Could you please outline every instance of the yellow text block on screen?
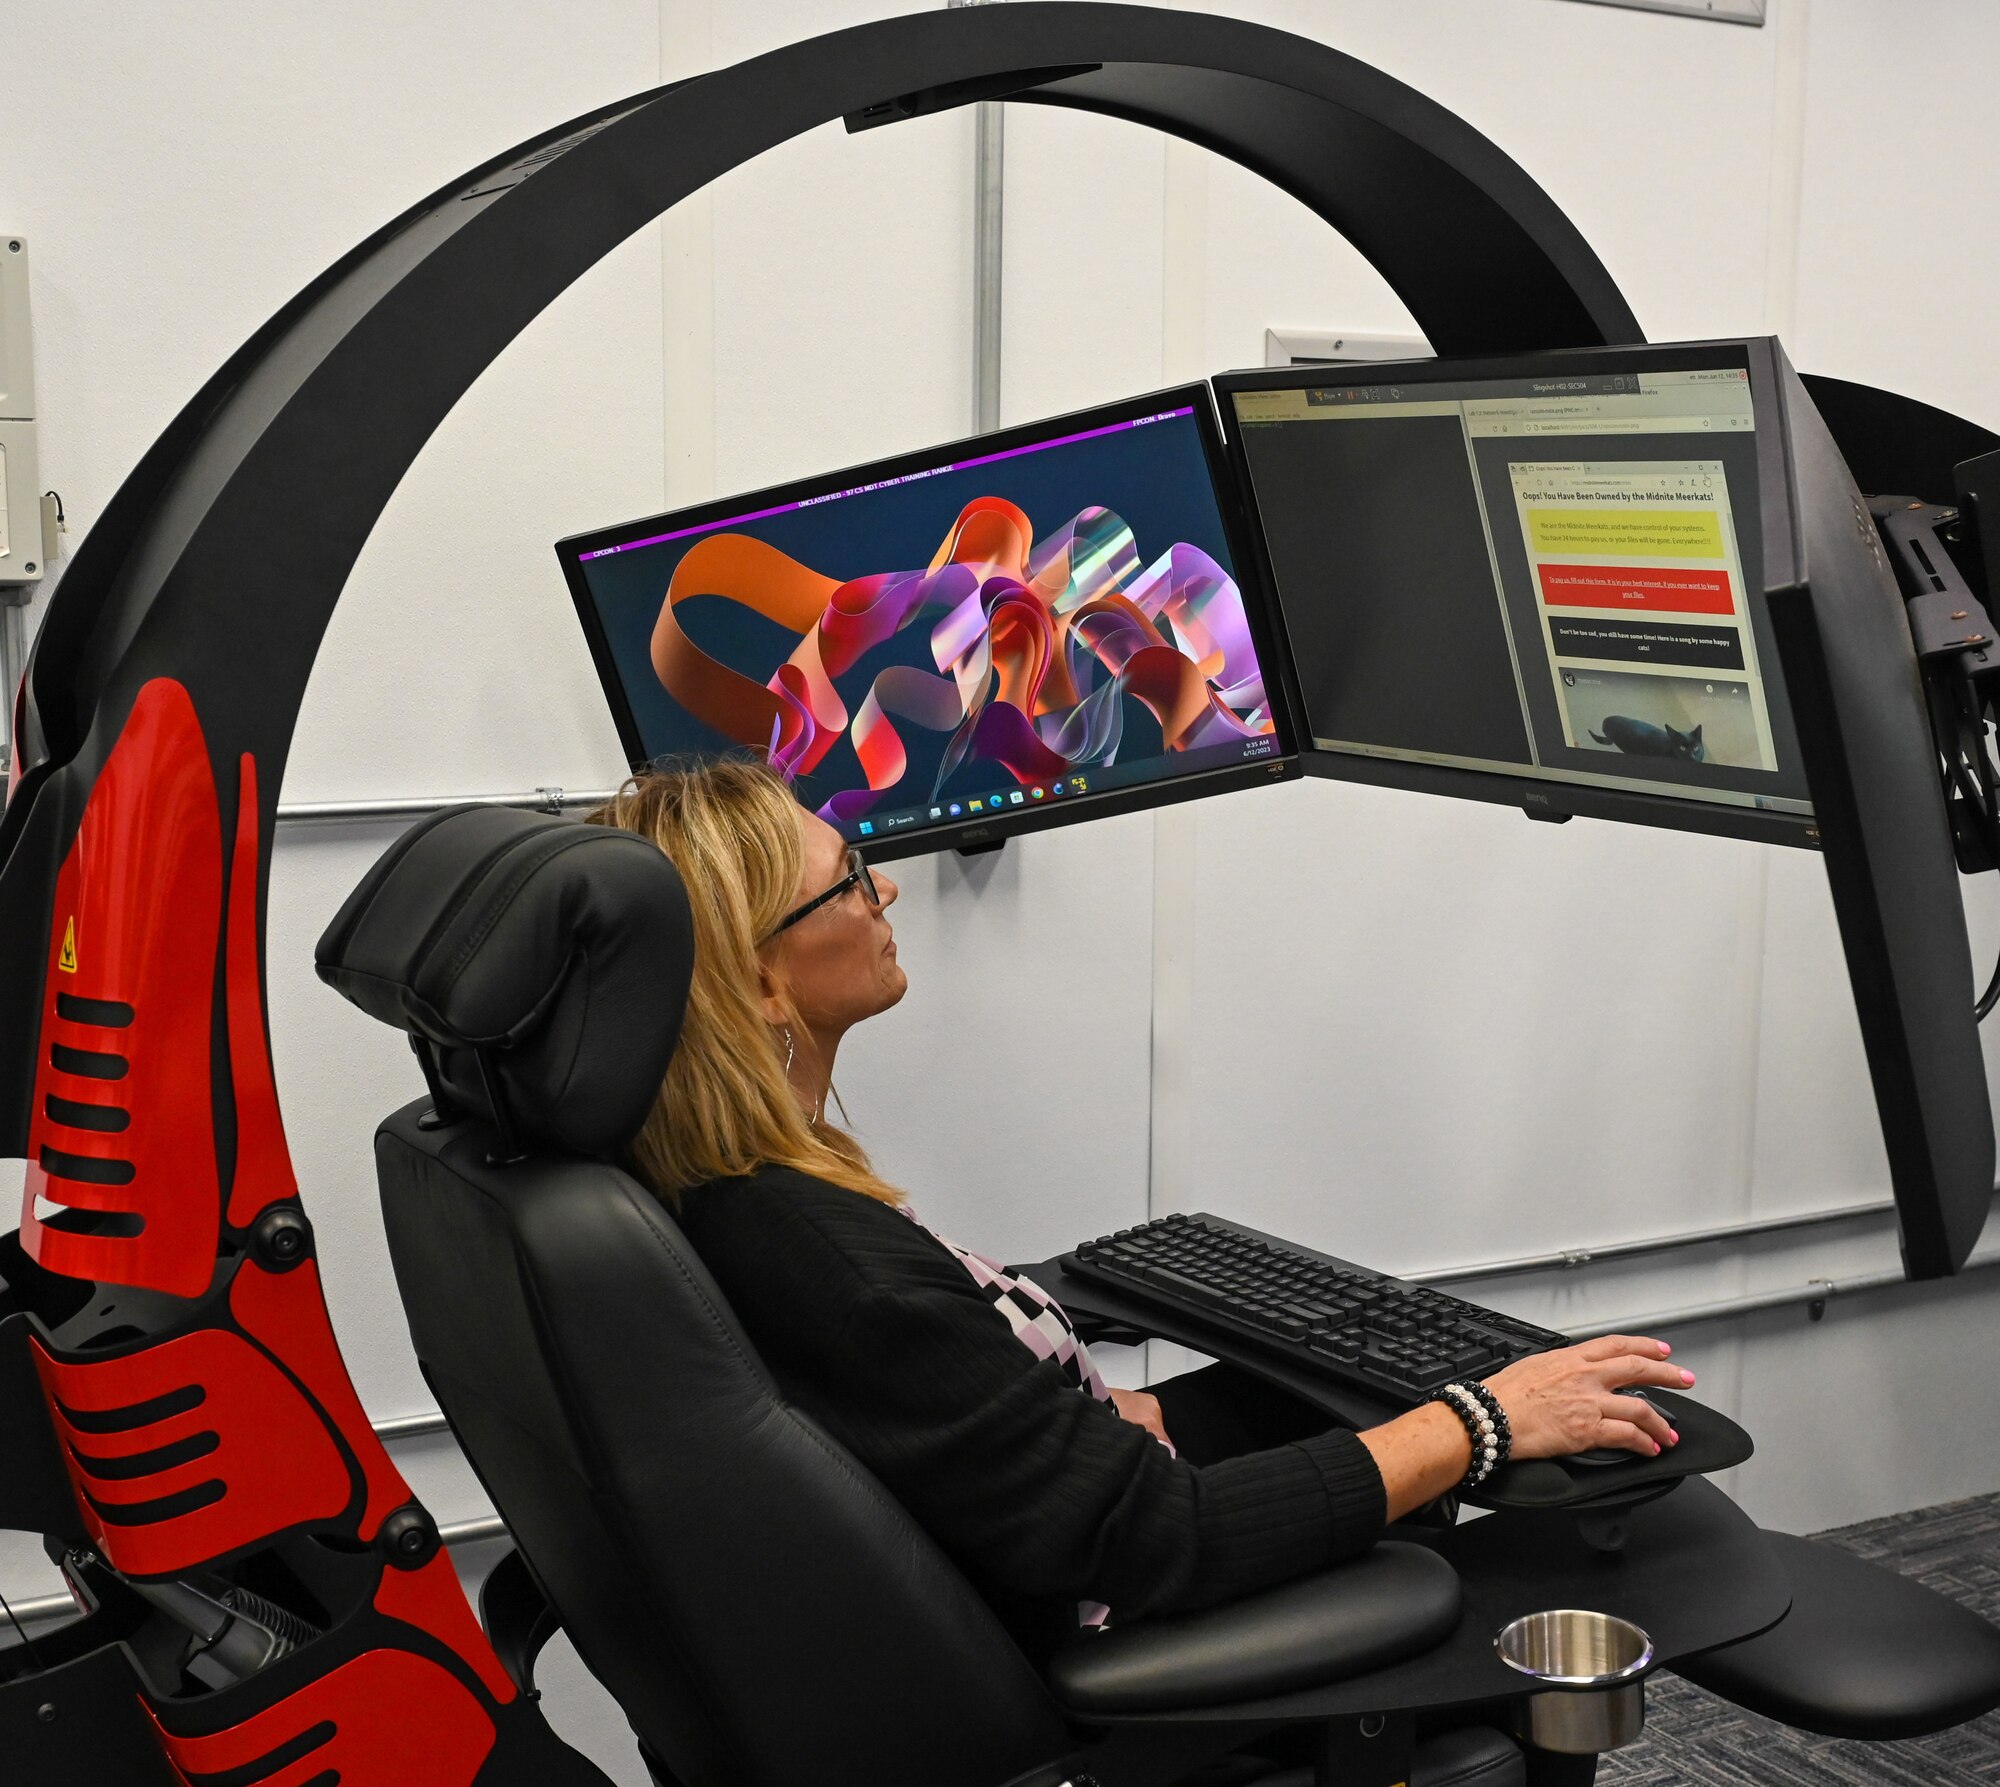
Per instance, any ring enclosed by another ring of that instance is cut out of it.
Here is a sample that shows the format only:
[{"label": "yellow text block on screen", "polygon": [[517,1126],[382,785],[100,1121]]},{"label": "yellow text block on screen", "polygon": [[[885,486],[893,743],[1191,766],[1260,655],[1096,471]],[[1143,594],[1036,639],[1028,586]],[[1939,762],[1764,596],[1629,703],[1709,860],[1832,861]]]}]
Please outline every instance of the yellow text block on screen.
[{"label": "yellow text block on screen", "polygon": [[1722,559],[1725,555],[1719,514],[1713,510],[1684,511],[1650,508],[1529,508],[1526,512],[1533,547],[1538,554],[1613,554],[1632,557]]}]

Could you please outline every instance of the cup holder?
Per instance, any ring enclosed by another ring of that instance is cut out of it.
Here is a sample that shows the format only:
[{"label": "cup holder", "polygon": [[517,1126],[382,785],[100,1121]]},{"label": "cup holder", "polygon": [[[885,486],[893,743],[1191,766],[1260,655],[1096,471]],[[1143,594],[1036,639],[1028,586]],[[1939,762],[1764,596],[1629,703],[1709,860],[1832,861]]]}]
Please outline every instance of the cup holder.
[{"label": "cup holder", "polygon": [[1653,1644],[1648,1634],[1634,1624],[1606,1614],[1581,1610],[1552,1610],[1527,1615],[1505,1626],[1493,1640],[1500,1659],[1534,1685],[1514,1706],[1514,1733],[1538,1749],[1565,1754],[1600,1754],[1629,1744],[1638,1736],[1644,1721],[1644,1672],[1653,1660]]}]

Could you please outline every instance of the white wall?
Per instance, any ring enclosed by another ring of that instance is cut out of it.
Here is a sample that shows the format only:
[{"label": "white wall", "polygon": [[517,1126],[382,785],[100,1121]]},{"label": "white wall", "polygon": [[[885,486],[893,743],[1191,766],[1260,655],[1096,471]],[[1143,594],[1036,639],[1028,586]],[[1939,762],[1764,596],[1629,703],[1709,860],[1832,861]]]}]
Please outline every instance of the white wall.
[{"label": "white wall", "polygon": [[[1886,1173],[1819,863],[1797,853],[1587,822],[1552,829],[1472,805],[1315,782],[1041,836],[969,866],[953,856],[901,865],[897,919],[914,987],[900,1012],[850,1044],[841,1087],[864,1139],[946,1233],[1018,1259],[1168,1208],[1211,1208],[1395,1270],[1448,1265],[1886,1196]],[[950,115],[855,138],[824,129],[732,175],[614,254],[522,338],[455,412],[391,504],[336,615],[302,715],[286,799],[606,785],[619,758],[548,544],[577,528],[954,435],[969,416],[970,119]],[[172,9],[0,0],[0,63],[34,70],[0,114],[0,223],[32,238],[44,473],[83,529],[175,408],[277,304],[387,215],[501,147],[624,92],[903,7],[852,0],[579,0],[572,7],[206,4]],[[1951,54],[1884,0],[1777,1],[1762,32],[1554,0],[1239,0],[1227,10],[1333,42],[1453,106],[1517,157],[1578,220],[1656,338],[1783,329],[1801,366],[1887,385],[2000,422],[1987,300],[2000,275],[1981,72],[2000,59],[2000,15],[1953,7]],[[1047,413],[1260,357],[1265,326],[1408,329],[1404,310],[1361,259],[1284,197],[1200,152],[1114,123],[1022,107],[1008,119],[1007,417]],[[1679,1349],[1761,1445],[1731,1486],[1758,1519],[1804,1529],[1993,1488],[2000,1475],[1991,1277],[1837,1304],[1820,1327],[1795,1312],[1689,1330]],[[360,826],[283,833],[272,882],[271,998],[282,1095],[352,1374],[378,1419],[427,1408],[386,1269],[366,1142],[376,1116],[418,1089],[405,1052],[312,980],[311,942],[391,830]],[[1893,1263],[1883,1225],[1488,1288],[1499,1305],[1573,1324]],[[403,1447],[405,1468],[444,1521],[485,1511],[448,1445]],[[549,1710],[633,1782],[614,1712],[564,1673]],[[49,1584],[29,1546],[6,1543],[0,1588],[32,1595]],[[1976,950],[2000,941],[1984,885],[1971,889]]]},{"label": "white wall", "polygon": [[[1821,865],[1803,853],[1589,822],[1537,827],[1502,809],[1312,782],[1160,815],[1155,908],[1176,918],[1157,944],[1154,1193],[1159,1208],[1207,1207],[1387,1268],[1416,1272],[1883,1199],[1887,1169]],[[1952,73],[1886,4],[1775,0],[1764,31],[1551,0],[1268,1],[1229,10],[1332,41],[1457,109],[1543,181],[1599,251],[1655,340],[1780,330],[1803,368],[1889,385],[2000,427],[2000,381],[1980,303],[2000,270],[1987,192],[2000,156],[1984,138],[1975,81],[2000,47],[2000,19],[1953,10]],[[1799,1310],[1672,1335],[1714,1402],[1752,1427],[1760,1453],[1723,1481],[1761,1521],[1806,1530],[1993,1488],[2000,1472],[1987,1348],[1952,1343],[1966,1329],[1994,1332],[1994,1278],[1842,1303],[1817,1327]],[[1178,294],[1177,339],[1202,344],[1190,371],[1259,360],[1265,325],[1379,331],[1414,327],[1374,273],[1290,202],[1198,151],[1165,149],[1166,267],[1209,271]],[[1877,1222],[1583,1272],[1490,1280],[1477,1294],[1553,1326],[1573,1326],[1896,1267],[1892,1229]],[[1987,888],[1970,886],[1974,954],[1987,962],[2000,935]],[[1196,1096],[1162,1101],[1166,1080]]]}]

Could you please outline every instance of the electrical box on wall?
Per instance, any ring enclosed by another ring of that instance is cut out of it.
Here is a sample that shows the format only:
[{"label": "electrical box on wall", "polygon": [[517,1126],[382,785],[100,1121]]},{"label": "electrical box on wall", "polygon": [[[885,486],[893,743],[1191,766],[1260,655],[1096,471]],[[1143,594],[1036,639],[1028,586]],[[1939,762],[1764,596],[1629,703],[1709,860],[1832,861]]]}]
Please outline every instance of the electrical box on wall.
[{"label": "electrical box on wall", "polygon": [[43,574],[45,562],[36,432],[27,245],[23,236],[0,232],[0,602],[24,603]]},{"label": "electrical box on wall", "polygon": [[1344,330],[1266,329],[1266,366],[1289,366],[1304,363],[1354,364],[1430,357],[1431,347],[1422,335]]}]

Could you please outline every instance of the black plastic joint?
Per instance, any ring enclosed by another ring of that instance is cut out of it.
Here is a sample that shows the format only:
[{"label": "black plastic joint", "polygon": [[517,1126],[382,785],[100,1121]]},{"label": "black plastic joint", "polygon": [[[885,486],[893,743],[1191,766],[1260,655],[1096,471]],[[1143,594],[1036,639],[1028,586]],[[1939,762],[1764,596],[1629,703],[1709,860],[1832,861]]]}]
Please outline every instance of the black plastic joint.
[{"label": "black plastic joint", "polygon": [[282,1206],[267,1211],[256,1222],[251,1233],[252,1256],[267,1270],[276,1273],[287,1272],[314,1256],[314,1231],[308,1218],[296,1207]]},{"label": "black plastic joint", "polygon": [[376,1543],[391,1567],[407,1571],[421,1568],[435,1557],[442,1547],[442,1539],[436,1525],[426,1510],[416,1503],[410,1503],[390,1514],[382,1524]]}]

